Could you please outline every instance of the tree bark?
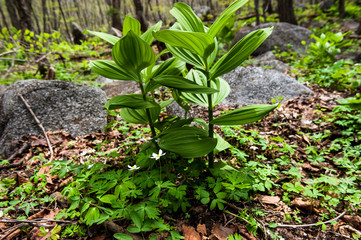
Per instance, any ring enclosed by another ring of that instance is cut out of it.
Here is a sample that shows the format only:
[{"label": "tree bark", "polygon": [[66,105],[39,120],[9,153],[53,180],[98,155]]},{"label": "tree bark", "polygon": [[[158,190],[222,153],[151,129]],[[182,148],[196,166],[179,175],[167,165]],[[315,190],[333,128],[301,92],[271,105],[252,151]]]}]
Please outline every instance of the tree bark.
[{"label": "tree bark", "polygon": [[19,29],[21,28],[19,19],[14,2],[13,0],[7,0],[5,1],[8,13],[9,13],[11,24],[13,26],[17,29]]},{"label": "tree bark", "polygon": [[356,34],[361,35],[361,18],[359,21],[359,25],[357,31],[356,29]]},{"label": "tree bark", "polygon": [[345,0],[339,0],[338,3],[338,11],[341,18],[345,17],[346,15],[345,4]]},{"label": "tree bark", "polygon": [[4,13],[0,5],[0,12],[2,19],[2,21],[4,25],[8,30],[9,28],[9,26],[6,20],[5,14]]},{"label": "tree bark", "polygon": [[24,30],[27,29],[31,31],[35,31],[35,29],[32,18],[31,17],[31,9],[29,9],[29,6],[31,6],[31,4],[30,0],[13,0],[15,6],[20,20],[20,29]]},{"label": "tree bark", "polygon": [[263,6],[264,12],[266,12],[270,14],[274,13],[272,6],[272,0],[264,0],[263,2]]},{"label": "tree bark", "polygon": [[134,6],[135,6],[135,10],[137,18],[141,25],[141,31],[144,32],[146,31],[148,27],[148,23],[145,17],[144,13],[144,9],[143,5],[142,0],[133,0]]},{"label": "tree bark", "polygon": [[48,26],[47,24],[48,10],[47,12],[46,0],[42,0],[42,6],[43,22],[43,32],[49,32]]},{"label": "tree bark", "polygon": [[122,29],[122,24],[120,16],[120,9],[121,7],[120,0],[112,0],[111,3],[111,15],[112,27],[113,27],[120,30]]},{"label": "tree bark", "polygon": [[260,21],[259,6],[259,0],[254,0],[255,7],[256,19],[256,25],[260,25]]},{"label": "tree bark", "polygon": [[280,22],[286,22],[297,25],[297,21],[294,13],[293,4],[293,0],[278,0],[278,10],[279,18]]},{"label": "tree bark", "polygon": [[70,40],[72,40],[72,38],[67,24],[65,15],[64,14],[61,4],[61,0],[58,0],[59,8],[60,11],[62,15],[66,30],[67,33]]}]

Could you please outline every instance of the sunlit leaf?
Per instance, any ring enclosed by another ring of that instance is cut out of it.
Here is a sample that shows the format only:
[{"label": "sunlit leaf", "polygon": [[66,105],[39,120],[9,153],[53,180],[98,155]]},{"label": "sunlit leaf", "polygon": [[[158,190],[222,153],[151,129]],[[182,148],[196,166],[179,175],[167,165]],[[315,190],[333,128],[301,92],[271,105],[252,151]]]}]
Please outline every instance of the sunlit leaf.
[{"label": "sunlit leaf", "polygon": [[[221,78],[217,78],[210,82],[210,84],[211,88],[219,90],[217,91],[219,92],[212,94],[212,107],[216,106],[218,104],[226,98],[230,92],[230,87],[228,83],[224,80]],[[208,96],[207,94],[195,93],[187,93],[185,92],[181,94],[183,98],[190,102],[201,106],[208,107]],[[208,82],[206,77],[201,71],[195,70],[192,69],[188,74],[186,78],[198,84],[198,85],[207,86],[207,82]]]},{"label": "sunlit leaf", "polygon": [[212,53],[215,47],[215,43],[213,38],[209,35],[205,33],[195,32],[191,32],[176,30],[165,29],[161,31],[155,32],[153,34],[155,38],[159,41],[163,42],[174,47],[183,48],[188,50],[193,53],[198,55],[205,59]]},{"label": "sunlit leaf", "polygon": [[108,100],[106,104],[105,103],[105,108],[109,110],[124,108],[138,109],[157,108],[160,106],[157,103],[149,101],[144,100],[142,95],[140,94],[130,94],[126,95],[122,95],[111,98],[113,99]]},{"label": "sunlit leaf", "polygon": [[161,75],[179,75],[184,71],[185,67],[185,63],[176,58],[169,58],[153,69],[152,77],[154,78]]},{"label": "sunlit leaf", "polygon": [[152,32],[155,31],[159,31],[162,25],[162,21],[157,22],[155,25],[151,26],[153,27],[147,28],[149,29],[140,36],[144,41],[148,43],[148,45],[151,45],[154,39]]},{"label": "sunlit leaf", "polygon": [[170,88],[174,88],[180,91],[186,92],[199,93],[209,93],[209,94],[217,92],[218,90],[204,86],[198,84],[185,78],[179,76],[169,75],[162,75],[154,79],[154,81],[162,85]]},{"label": "sunlit leaf", "polygon": [[221,57],[213,66],[210,71],[210,77],[211,79],[222,75],[231,71],[237,67],[252,54],[254,50],[256,50],[271,33],[272,33],[273,27],[261,29],[254,31],[247,35],[234,45],[229,52]]},{"label": "sunlit leaf", "polygon": [[255,104],[257,105],[253,105],[244,107],[234,110],[219,117],[210,122],[213,124],[220,125],[241,125],[255,122],[261,119],[276,108],[278,104],[271,105],[267,104]]},{"label": "sunlit leaf", "polygon": [[95,61],[90,61],[89,65],[92,70],[98,74],[102,76],[110,79],[123,80],[136,80],[137,76],[128,71],[125,70],[119,67],[115,62],[107,60],[93,60]]},{"label": "sunlit leaf", "polygon": [[176,18],[178,22],[182,27],[183,30],[185,31],[200,32],[204,32],[204,28],[203,24],[201,20],[193,11],[191,7],[184,3],[180,2],[174,4],[174,6],[170,11],[171,14]]},{"label": "sunlit leaf", "polygon": [[130,30],[134,33],[139,36],[141,35],[141,26],[138,20],[128,15],[126,15],[126,16],[123,23],[123,36],[127,35],[127,34]]},{"label": "sunlit leaf", "polygon": [[133,72],[137,74],[143,69],[155,63],[155,55],[153,49],[143,40],[139,36],[135,35],[131,29],[127,35],[120,39],[114,46],[112,50],[112,55],[114,60],[121,68],[126,69]]},{"label": "sunlit leaf", "polygon": [[213,37],[217,36],[218,34],[226,24],[230,17],[232,17],[233,14],[246,3],[249,1],[247,0],[237,0],[233,2],[232,2],[216,20],[211,26],[208,31],[208,34]]},{"label": "sunlit leaf", "polygon": [[111,44],[114,45],[120,40],[120,38],[110,34],[106,33],[99,32],[87,30],[84,31],[85,34],[89,33],[101,38],[102,39]]}]

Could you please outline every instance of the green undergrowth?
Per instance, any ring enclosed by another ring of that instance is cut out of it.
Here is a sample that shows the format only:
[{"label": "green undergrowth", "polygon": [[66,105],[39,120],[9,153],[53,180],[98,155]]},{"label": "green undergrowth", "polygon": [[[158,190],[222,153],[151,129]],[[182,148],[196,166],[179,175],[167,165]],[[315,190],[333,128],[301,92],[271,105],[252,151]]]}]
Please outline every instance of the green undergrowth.
[{"label": "green undergrowth", "polygon": [[[9,85],[18,80],[31,79],[43,79],[45,76],[50,66],[54,68],[55,75],[55,79],[70,81],[77,83],[86,81],[91,83],[97,76],[89,68],[87,59],[91,57],[100,57],[99,53],[105,50],[108,46],[102,43],[96,38],[91,38],[85,41],[80,45],[75,45],[67,42],[57,30],[50,33],[45,33],[37,34],[28,30],[22,31],[12,27],[11,29],[3,28],[0,31],[0,84]],[[43,63],[45,72],[40,71],[39,66],[39,62]]]},{"label": "green undergrowth", "polygon": [[[80,237],[86,235],[85,226],[97,226],[111,220],[126,228],[128,233],[141,234],[144,239],[154,239],[162,232],[168,232],[168,239],[182,239],[174,224],[180,219],[194,219],[198,218],[190,209],[194,206],[202,205],[215,213],[222,211],[229,204],[243,203],[249,206],[256,194],[269,195],[277,194],[286,205],[292,206],[292,201],[300,197],[311,201],[310,214],[313,208],[322,209],[318,214],[321,223],[337,216],[336,212],[347,210],[354,213],[359,212],[361,204],[361,155],[361,119],[361,97],[357,96],[339,101],[340,105],[324,118],[340,133],[337,137],[328,130],[321,132],[298,132],[299,136],[306,135],[310,143],[305,149],[305,157],[299,157],[298,146],[290,144],[280,136],[269,136],[256,130],[248,130],[238,127],[222,127],[223,135],[233,146],[228,154],[216,155],[218,160],[210,173],[205,169],[206,159],[179,159],[174,153],[157,153],[159,158],[144,159],[144,155],[138,153],[141,147],[138,142],[148,142],[149,128],[136,127],[123,123],[115,123],[109,127],[128,136],[118,143],[117,149],[105,151],[112,142],[93,142],[93,147],[66,160],[59,159],[46,165],[51,166],[50,173],[61,181],[69,178],[73,180],[61,189],[61,194],[68,199],[68,204],[55,219],[78,220],[78,224],[66,226],[58,234],[63,238]],[[35,172],[28,182],[16,187],[16,179],[6,178],[1,180],[1,205],[4,214],[13,214],[17,208],[25,209],[25,216],[35,207],[54,202],[45,192],[46,176]],[[241,222],[247,223],[248,230],[256,234],[262,230],[257,219],[267,214],[266,210],[254,208],[250,209],[239,212],[227,210],[230,214],[237,216]],[[287,217],[284,221],[295,224],[302,224],[303,213],[294,209],[286,213]],[[316,167],[318,171],[309,171],[301,170],[305,163]],[[148,167],[137,168],[133,166],[141,166],[144,161],[151,162]],[[123,239],[124,234],[117,234],[116,239]],[[32,159],[46,160],[40,155]],[[275,228],[278,223],[267,223]],[[227,161],[229,165],[219,159]]]}]

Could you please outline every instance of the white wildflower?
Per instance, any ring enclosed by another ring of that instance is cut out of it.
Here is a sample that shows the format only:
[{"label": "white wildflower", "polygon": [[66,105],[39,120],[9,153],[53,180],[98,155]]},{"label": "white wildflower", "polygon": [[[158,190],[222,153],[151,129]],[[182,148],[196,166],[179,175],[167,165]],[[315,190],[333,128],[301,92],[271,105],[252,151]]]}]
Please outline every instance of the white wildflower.
[{"label": "white wildflower", "polygon": [[251,146],[250,149],[254,151],[258,149],[258,147],[256,146]]},{"label": "white wildflower", "polygon": [[141,167],[139,167],[135,165],[131,166],[132,165],[128,165],[128,170],[130,171],[137,170]]},{"label": "white wildflower", "polygon": [[307,125],[311,124],[312,122],[312,120],[306,119],[305,120],[301,120],[301,122]]},{"label": "white wildflower", "polygon": [[152,157],[149,157],[154,159],[156,160],[159,160],[162,156],[166,155],[165,151],[164,154],[161,148],[158,153],[152,153]]}]

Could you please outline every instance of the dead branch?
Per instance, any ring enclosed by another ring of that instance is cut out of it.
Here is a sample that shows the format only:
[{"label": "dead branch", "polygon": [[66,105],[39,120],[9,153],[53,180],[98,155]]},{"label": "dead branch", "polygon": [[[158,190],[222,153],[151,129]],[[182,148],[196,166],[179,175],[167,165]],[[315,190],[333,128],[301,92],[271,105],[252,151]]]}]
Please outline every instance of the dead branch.
[{"label": "dead branch", "polygon": [[13,53],[16,51],[14,50],[10,50],[12,51],[8,51],[0,54],[0,56],[3,56],[8,54]]},{"label": "dead branch", "polygon": [[[31,146],[30,143],[25,143],[18,151],[13,154],[6,160],[11,161],[15,158],[20,155]],[[1,170],[1,165],[0,168]]]},{"label": "dead branch", "polygon": [[346,210],[337,217],[328,221],[324,222],[317,223],[313,224],[294,225],[288,225],[278,224],[277,227],[284,228],[299,228],[308,227],[319,226],[324,224],[328,224],[334,221],[336,221],[347,213],[347,210]]},{"label": "dead branch", "polygon": [[18,93],[18,95],[21,99],[33,117],[38,125],[41,129],[42,130],[45,137],[51,154],[49,162],[53,160],[54,152],[53,154],[53,149],[47,134],[43,126],[40,121],[36,116],[34,112],[32,110],[30,106],[21,94]]},{"label": "dead branch", "polygon": [[11,61],[11,65],[9,69],[7,71],[4,77],[5,78],[9,77],[8,76],[11,72],[15,64],[15,61],[16,55],[15,53]]}]

